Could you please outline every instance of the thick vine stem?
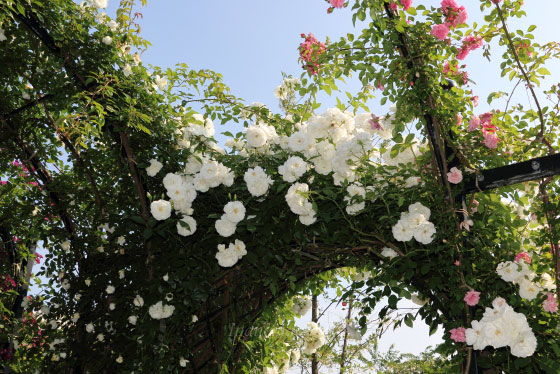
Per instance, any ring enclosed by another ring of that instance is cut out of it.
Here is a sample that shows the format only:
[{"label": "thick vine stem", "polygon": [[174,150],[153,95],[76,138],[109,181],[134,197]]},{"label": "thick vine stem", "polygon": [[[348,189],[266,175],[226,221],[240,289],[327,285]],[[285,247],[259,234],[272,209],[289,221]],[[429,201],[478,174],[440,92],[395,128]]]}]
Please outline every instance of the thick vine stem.
[{"label": "thick vine stem", "polygon": [[521,72],[526,83],[526,85],[530,92],[537,107],[537,110],[540,122],[540,131],[537,137],[537,139],[547,146],[551,154],[555,154],[557,152],[555,150],[545,137],[545,122],[543,113],[540,104],[527,73],[524,68],[521,62],[518,54],[516,50],[505,20],[502,10],[498,2],[493,2],[496,6],[498,14],[500,18],[502,24],[502,28],[508,42],[508,46],[510,51],[514,57],[516,61],[518,67]]},{"label": "thick vine stem", "polygon": [[[118,134],[119,136],[126,155],[126,161],[135,185],[140,203],[142,217],[146,223],[146,228],[148,228],[147,222],[150,217],[146,196],[146,192],[142,183],[140,173],[138,169],[135,157],[129,141],[128,135],[121,130]],[[148,279],[153,279],[153,268],[151,265],[151,241],[147,241],[146,244],[148,272]]]}]

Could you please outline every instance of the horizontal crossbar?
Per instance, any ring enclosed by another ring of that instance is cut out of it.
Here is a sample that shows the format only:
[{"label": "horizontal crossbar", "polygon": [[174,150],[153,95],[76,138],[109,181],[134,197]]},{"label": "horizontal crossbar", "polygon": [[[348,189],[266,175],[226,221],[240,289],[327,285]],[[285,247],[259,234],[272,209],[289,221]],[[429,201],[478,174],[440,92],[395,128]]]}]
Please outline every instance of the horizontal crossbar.
[{"label": "horizontal crossbar", "polygon": [[546,177],[560,174],[560,154],[555,154],[547,156],[536,158],[526,161],[496,168],[484,170],[472,176],[467,180],[463,190],[463,194],[468,194],[480,191],[484,191],[527,181],[535,180]]}]

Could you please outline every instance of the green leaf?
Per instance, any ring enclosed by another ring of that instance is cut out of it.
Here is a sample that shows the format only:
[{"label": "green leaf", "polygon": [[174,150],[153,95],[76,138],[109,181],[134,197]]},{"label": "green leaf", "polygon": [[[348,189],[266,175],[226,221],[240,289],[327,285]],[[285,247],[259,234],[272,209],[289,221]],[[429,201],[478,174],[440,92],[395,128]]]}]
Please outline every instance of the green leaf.
[{"label": "green leaf", "polygon": [[145,223],[144,219],[138,216],[133,216],[129,218],[134,222],[139,224],[144,225]]},{"label": "green leaf", "polygon": [[405,325],[411,328],[413,327],[413,318],[412,314],[408,313],[407,314],[404,319],[404,321]]},{"label": "green leaf", "polygon": [[153,231],[150,227],[143,232],[143,236],[144,240],[145,241],[149,240],[152,236],[153,235]]},{"label": "green leaf", "polygon": [[551,74],[549,70],[546,68],[542,67],[537,70],[538,73],[542,75],[549,75]]}]

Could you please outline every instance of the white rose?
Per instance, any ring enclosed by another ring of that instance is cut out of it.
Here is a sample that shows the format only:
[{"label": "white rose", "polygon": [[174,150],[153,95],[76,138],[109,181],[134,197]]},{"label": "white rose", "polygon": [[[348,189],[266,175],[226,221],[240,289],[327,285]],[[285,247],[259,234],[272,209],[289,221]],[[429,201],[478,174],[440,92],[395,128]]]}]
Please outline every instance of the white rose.
[{"label": "white rose", "polygon": [[430,222],[425,222],[418,226],[414,231],[414,238],[419,242],[426,245],[432,242],[433,240],[433,236],[436,232],[436,230],[434,224]]},{"label": "white rose", "polygon": [[150,207],[151,209],[151,213],[156,220],[164,220],[169,218],[171,214],[171,205],[169,201],[163,200],[159,200],[152,202]]},{"label": "white rose", "polygon": [[[177,224],[177,226],[178,234],[182,236],[189,236],[193,234],[196,230],[197,227],[196,222],[194,218],[190,216],[184,216]],[[188,225],[188,228],[183,226],[181,223],[181,221]]]},{"label": "white rose", "polygon": [[242,221],[245,217],[246,210],[242,202],[238,201],[231,201],[224,206],[225,218],[230,221],[236,223]]},{"label": "white rose", "polygon": [[519,295],[523,298],[528,300],[532,300],[536,298],[540,292],[541,291],[541,287],[535,283],[526,279],[522,279],[520,283],[519,284],[520,288],[519,291]]},{"label": "white rose", "polygon": [[111,45],[113,40],[110,36],[105,36],[102,40],[103,43],[107,45]]},{"label": "white rose", "polygon": [[[159,162],[159,161],[155,159],[151,159],[150,161],[150,165],[146,168],[147,175],[151,177],[155,176],[161,169],[163,166],[163,164]],[[124,72],[126,76],[130,75],[131,71],[128,75],[126,68],[127,66],[130,70],[130,66],[128,63],[125,67]]]},{"label": "white rose", "polygon": [[215,222],[215,227],[220,236],[224,237],[228,237],[234,234],[236,230],[236,223],[232,222],[223,216]]},{"label": "white rose", "polygon": [[395,240],[403,242],[409,241],[413,238],[414,232],[413,230],[412,230],[400,220],[393,226],[392,227],[392,232],[395,239]]},{"label": "white rose", "polygon": [[108,0],[92,0],[92,2],[93,6],[99,9],[103,9],[107,8],[108,2]]},{"label": "white rose", "polygon": [[136,307],[142,307],[144,305],[144,301],[142,297],[139,295],[138,295],[134,298],[133,303]]},{"label": "white rose", "polygon": [[390,259],[392,259],[398,256],[398,253],[394,250],[388,247],[384,247],[382,250],[381,255]]},{"label": "white rose", "polygon": [[218,251],[215,256],[218,261],[218,264],[223,267],[230,267],[236,264],[239,258],[234,248],[230,247],[226,248],[222,243],[218,247]]},{"label": "white rose", "polygon": [[246,129],[246,133],[247,145],[254,148],[260,147],[266,144],[267,139],[267,135],[265,131],[262,127],[258,126],[251,126]]}]

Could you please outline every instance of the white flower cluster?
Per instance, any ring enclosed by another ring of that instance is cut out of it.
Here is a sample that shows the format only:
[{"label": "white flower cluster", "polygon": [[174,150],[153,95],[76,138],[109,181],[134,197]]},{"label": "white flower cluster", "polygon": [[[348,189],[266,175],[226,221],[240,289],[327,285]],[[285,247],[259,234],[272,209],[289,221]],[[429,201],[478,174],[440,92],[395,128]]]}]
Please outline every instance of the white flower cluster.
[{"label": "white flower cluster", "polygon": [[250,126],[245,130],[245,136],[247,144],[247,147],[260,149],[262,151],[266,150],[266,147],[273,143],[277,140],[278,136],[274,127],[272,126],[261,123]]},{"label": "white flower cluster", "polygon": [[[360,184],[359,179],[364,166],[377,165],[381,162],[379,151],[374,148],[375,137],[389,139],[394,128],[395,112],[385,117],[378,117],[369,113],[357,115],[334,108],[327,109],[323,114],[313,116],[306,122],[292,123],[293,132],[278,134],[275,127],[267,123],[271,117],[268,111],[261,103],[254,103],[244,117],[256,121],[246,128],[244,137],[228,140],[229,147],[241,157],[258,156],[270,156],[281,157],[284,161],[277,169],[284,182],[293,183],[284,197],[290,209],[303,225],[311,225],[317,221],[316,208],[309,198],[310,186],[306,183],[313,183],[313,174],[304,184],[297,181],[312,172],[327,176],[332,175],[333,183],[338,186],[349,184],[346,188],[346,212],[351,215],[359,214],[365,207],[366,192],[373,188]],[[215,132],[212,120],[195,113],[185,120],[180,116],[175,119],[176,123],[186,122],[186,126],[177,128],[175,135],[178,147],[189,151],[187,160],[182,171],[167,174],[163,181],[170,201],[158,200],[151,203],[152,215],[158,220],[168,219],[174,209],[184,217],[177,224],[177,232],[183,236],[193,235],[197,226],[193,214],[192,204],[198,193],[204,193],[221,185],[229,187],[234,183],[235,175],[229,168],[213,157],[218,154],[224,154],[212,138]],[[224,209],[224,215],[214,223],[216,230],[221,237],[231,237],[236,231],[238,222],[245,218],[245,208],[241,202],[231,202]],[[244,174],[244,179],[248,192],[255,197],[265,196],[274,182],[261,166],[251,164]],[[216,256],[221,266],[231,267],[242,257],[224,244],[219,246]],[[417,240],[427,242],[436,230],[427,220],[415,226]],[[163,166],[158,160],[152,159],[146,171],[149,176],[156,176]],[[286,79],[278,89],[278,93],[294,89],[298,82],[294,79]],[[167,84],[166,78],[154,76],[155,88],[164,89]],[[409,155],[398,156],[395,163],[411,161]],[[285,121],[292,121],[292,117],[286,116]]]},{"label": "white flower cluster", "polygon": [[194,121],[188,122],[187,127],[183,128],[183,133],[186,140],[193,136],[200,136],[208,138],[214,136],[215,132],[213,121],[209,118],[205,118],[200,114],[197,113],[193,115]]},{"label": "white flower cluster", "polygon": [[172,305],[164,305],[161,300],[159,302],[149,307],[149,312],[150,316],[154,319],[164,319],[168,318],[173,314],[175,307]]},{"label": "white flower cluster", "polygon": [[247,254],[246,247],[244,242],[236,239],[234,243],[230,243],[228,247],[223,244],[218,245],[218,251],[215,256],[218,261],[218,264],[223,267],[230,267],[236,264],[243,256]]},{"label": "white flower cluster", "polygon": [[352,183],[347,188],[348,195],[343,200],[349,204],[346,207],[346,212],[350,215],[356,215],[365,208],[366,189],[357,183]]},{"label": "white flower cluster", "polygon": [[287,356],[282,360],[280,362],[278,366],[278,373],[287,373],[288,370],[299,362],[301,354],[299,350],[293,349],[287,352]]},{"label": "white flower cluster", "polygon": [[318,324],[314,322],[308,322],[308,329],[305,336],[305,343],[304,354],[312,354],[316,352],[318,348],[324,345],[326,341],[324,333]]},{"label": "white flower cluster", "polygon": [[184,176],[172,173],[168,173],[163,179],[163,184],[166,189],[166,193],[173,203],[173,206],[175,210],[188,215],[192,212],[191,206],[193,201],[197,198],[197,193],[194,184],[189,179]]},{"label": "white flower cluster", "polygon": [[153,86],[154,90],[158,90],[158,89],[163,91],[166,87],[168,83],[168,82],[167,78],[156,75],[154,79],[154,82]]},{"label": "white flower cluster", "polygon": [[433,236],[436,232],[435,225],[429,221],[431,210],[418,202],[409,206],[408,212],[402,212],[399,221],[392,228],[392,232],[395,240],[404,242],[409,241],[413,238],[419,242],[426,245],[433,241]]},{"label": "white flower cluster", "polygon": [[309,191],[309,186],[304,183],[294,183],[288,190],[286,194],[285,198],[290,208],[293,213],[299,215],[299,219],[301,223],[305,225],[309,225],[313,224],[316,220],[315,211],[313,208],[312,203],[308,200],[306,196]]},{"label": "white flower cluster", "polygon": [[532,281],[536,275],[525,261],[522,260],[518,263],[511,261],[503,262],[499,263],[496,269],[496,271],[504,281],[513,283],[519,285],[519,293],[522,298],[529,300],[535,299],[542,289],[538,284]]},{"label": "white flower cluster", "polygon": [[481,350],[490,345],[496,349],[507,346],[510,347],[511,354],[517,357],[527,357],[532,355],[535,351],[537,344],[537,340],[523,313],[518,313],[502,298],[497,297],[492,303],[493,308],[486,308],[483,317],[480,321],[472,321],[471,328],[465,329],[466,343],[473,346],[474,349]]},{"label": "white flower cluster", "polygon": [[245,218],[245,214],[246,210],[244,206],[241,202],[237,201],[233,201],[227,203],[224,207],[224,213],[220,219],[215,222],[215,227],[219,235],[223,237],[228,237],[234,234],[236,230],[238,223]]},{"label": "white flower cluster", "polygon": [[216,161],[207,161],[201,166],[199,171],[194,177],[192,181],[197,191],[206,192],[211,188],[217,187],[221,184],[227,187],[232,186],[235,176],[231,169]]},{"label": "white flower cluster", "polygon": [[310,298],[306,296],[301,296],[303,297],[297,297],[293,299],[293,305],[292,310],[296,315],[300,316],[304,316],[310,310],[312,306],[312,302]]},{"label": "white flower cluster", "polygon": [[92,0],[92,5],[95,7],[99,9],[103,9],[107,8],[108,4],[108,0]]},{"label": "white flower cluster", "polygon": [[247,188],[250,194],[255,197],[259,197],[264,195],[268,192],[268,188],[274,183],[271,177],[267,175],[265,171],[260,166],[256,166],[256,167],[248,169],[244,176],[244,181],[246,182]]},{"label": "white flower cluster", "polygon": [[274,96],[279,99],[284,100],[288,98],[289,94],[293,92],[299,83],[300,82],[298,78],[284,78],[284,79],[281,85],[277,86],[274,91]]}]

